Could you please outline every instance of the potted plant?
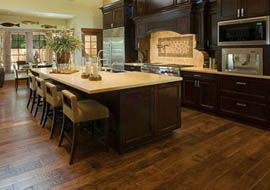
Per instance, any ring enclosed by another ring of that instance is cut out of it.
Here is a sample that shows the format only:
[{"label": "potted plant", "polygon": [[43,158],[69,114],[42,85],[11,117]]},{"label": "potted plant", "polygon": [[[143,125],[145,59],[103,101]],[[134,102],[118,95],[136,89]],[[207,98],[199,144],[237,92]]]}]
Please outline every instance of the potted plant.
[{"label": "potted plant", "polygon": [[57,61],[57,64],[69,64],[70,62],[71,54],[75,52],[75,50],[76,50],[80,49],[82,45],[81,44],[80,40],[70,32],[68,31],[62,31],[54,35],[52,35],[52,37],[47,38],[47,41],[46,41],[48,49],[55,52]]}]

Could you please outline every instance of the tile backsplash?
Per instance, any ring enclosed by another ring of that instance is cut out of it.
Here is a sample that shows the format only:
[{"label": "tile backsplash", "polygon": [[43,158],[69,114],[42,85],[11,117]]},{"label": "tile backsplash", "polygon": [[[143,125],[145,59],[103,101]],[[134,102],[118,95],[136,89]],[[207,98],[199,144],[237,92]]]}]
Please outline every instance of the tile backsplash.
[{"label": "tile backsplash", "polygon": [[196,48],[196,44],[195,35],[191,34],[183,35],[170,31],[162,31],[160,32],[156,32],[151,34],[150,45],[150,62],[153,63],[176,64],[180,64],[193,65],[197,67],[202,67],[204,62],[204,54],[201,52],[195,49]]}]

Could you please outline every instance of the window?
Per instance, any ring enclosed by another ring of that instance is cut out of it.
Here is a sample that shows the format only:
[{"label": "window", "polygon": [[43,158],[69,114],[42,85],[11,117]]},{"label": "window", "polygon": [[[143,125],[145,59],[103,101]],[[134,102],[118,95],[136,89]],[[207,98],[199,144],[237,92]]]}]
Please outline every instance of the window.
[{"label": "window", "polygon": [[27,54],[26,43],[26,35],[22,33],[14,33],[12,34],[11,35],[11,70],[14,63],[15,65],[17,61],[26,61]]},{"label": "window", "polygon": [[91,35],[85,34],[84,37],[84,52],[86,56],[95,57],[97,57],[97,36],[95,35]]},{"label": "window", "polygon": [[46,35],[42,33],[34,33],[33,36],[33,53],[35,57],[36,53],[39,57],[39,60],[42,61],[47,61],[47,52],[48,54],[46,47]]}]

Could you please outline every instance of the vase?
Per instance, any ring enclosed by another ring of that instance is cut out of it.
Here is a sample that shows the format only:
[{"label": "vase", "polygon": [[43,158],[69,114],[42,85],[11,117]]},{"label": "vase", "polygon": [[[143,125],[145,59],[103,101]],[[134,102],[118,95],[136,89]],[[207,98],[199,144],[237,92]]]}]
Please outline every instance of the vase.
[{"label": "vase", "polygon": [[58,53],[56,54],[57,60],[57,64],[68,64],[70,61],[70,53],[68,52],[64,52],[62,53]]}]

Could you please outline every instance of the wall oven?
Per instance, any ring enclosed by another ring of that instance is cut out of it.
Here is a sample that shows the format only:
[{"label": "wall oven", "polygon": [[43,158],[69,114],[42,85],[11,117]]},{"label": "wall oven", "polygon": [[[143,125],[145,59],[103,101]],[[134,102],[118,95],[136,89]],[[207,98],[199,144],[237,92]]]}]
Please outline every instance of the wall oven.
[{"label": "wall oven", "polygon": [[245,19],[241,19],[225,21],[218,22],[218,45],[221,46],[232,46],[253,45],[269,45],[270,43],[270,33],[269,29],[270,25],[270,16],[266,16],[262,17],[258,17]]},{"label": "wall oven", "polygon": [[222,51],[222,71],[225,72],[241,73],[246,74],[263,75],[263,48],[223,48]]}]

